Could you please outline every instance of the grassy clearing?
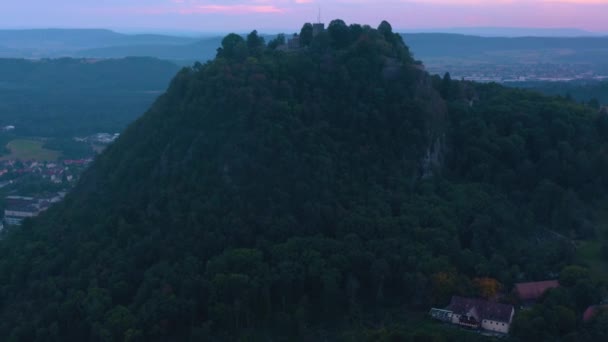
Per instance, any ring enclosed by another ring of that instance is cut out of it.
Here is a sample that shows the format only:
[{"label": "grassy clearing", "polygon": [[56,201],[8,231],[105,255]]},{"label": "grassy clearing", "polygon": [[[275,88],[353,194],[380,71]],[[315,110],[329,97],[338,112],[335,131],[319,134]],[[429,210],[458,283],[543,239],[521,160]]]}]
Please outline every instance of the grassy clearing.
[{"label": "grassy clearing", "polygon": [[596,279],[601,280],[608,281],[608,260],[602,255],[601,248],[603,244],[608,242],[608,202],[601,203],[595,213],[595,219],[597,235],[595,239],[576,241],[577,249],[577,257],[579,261],[588,265]]},{"label": "grassy clearing", "polygon": [[0,160],[19,160],[56,161],[61,156],[61,152],[50,150],[43,148],[44,142],[39,140],[27,139],[16,139],[11,141],[7,144],[7,148],[10,152],[10,154],[3,156]]},{"label": "grassy clearing", "polygon": [[579,241],[577,244],[577,255],[578,259],[589,267],[594,277],[598,280],[608,281],[608,264],[607,260],[603,257],[600,251],[602,241],[592,241],[588,240],[586,241]]}]

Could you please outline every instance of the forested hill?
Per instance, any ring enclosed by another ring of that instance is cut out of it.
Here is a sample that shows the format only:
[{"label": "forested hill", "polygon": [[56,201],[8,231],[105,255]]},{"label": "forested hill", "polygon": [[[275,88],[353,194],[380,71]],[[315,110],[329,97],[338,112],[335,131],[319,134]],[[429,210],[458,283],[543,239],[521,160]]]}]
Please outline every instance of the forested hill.
[{"label": "forested hill", "polygon": [[301,48],[287,51],[280,38],[265,44],[254,30],[246,39],[234,34],[225,37],[214,61],[181,70],[151,109],[133,124],[96,161],[65,201],[18,229],[10,229],[0,241],[0,335],[11,341],[203,341],[432,340],[475,340],[483,337],[424,323],[423,314],[432,306],[446,305],[451,295],[495,295],[479,284],[499,282],[507,292],[515,281],[547,279],[562,272],[564,288],[514,326],[513,335],[529,341],[555,340],[561,336],[593,337],[606,331],[582,324],[579,315],[586,305],[598,302],[604,284],[595,280],[583,267],[565,267],[576,262],[572,239],[587,239],[599,235],[590,207],[606,196],[608,118],[585,106],[524,91],[430,77],[386,21],[375,29],[334,20],[326,31],[313,37],[311,24],[304,25],[300,34]]},{"label": "forested hill", "polygon": [[82,136],[98,132],[120,132],[151,105],[157,97],[165,91],[171,79],[179,69],[174,63],[151,58],[125,58],[108,60],[63,58],[51,60],[0,59],[0,126],[12,125],[16,127],[16,134],[28,136],[65,137]]}]

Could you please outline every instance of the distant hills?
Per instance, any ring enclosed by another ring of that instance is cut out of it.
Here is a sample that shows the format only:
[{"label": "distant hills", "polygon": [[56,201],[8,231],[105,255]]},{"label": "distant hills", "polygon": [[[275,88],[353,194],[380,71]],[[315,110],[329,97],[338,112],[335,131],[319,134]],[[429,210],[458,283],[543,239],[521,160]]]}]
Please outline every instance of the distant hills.
[{"label": "distant hills", "polygon": [[124,34],[102,29],[34,29],[30,30],[0,30],[0,58],[48,58],[71,57],[98,58],[151,57],[181,62],[186,65],[196,60],[207,60],[213,58],[221,41],[221,37],[209,37],[199,38],[153,34]]},{"label": "distant hills", "polygon": [[107,58],[121,58],[129,56],[144,56],[151,57],[179,62],[183,64],[190,64],[190,62],[198,60],[200,61],[209,60],[215,57],[216,51],[221,42],[221,37],[215,37],[211,38],[207,38],[185,44],[175,44],[170,46],[159,42],[151,44],[110,46],[86,49],[75,52],[75,56],[84,57]]},{"label": "distant hills", "polygon": [[457,34],[435,33],[403,34],[405,42],[411,46],[416,58],[422,60],[430,73],[443,75],[447,71],[454,77],[485,82],[490,81],[502,82],[515,80],[534,81],[547,81],[596,80],[605,79],[608,74],[608,37],[519,37],[515,38],[503,37],[483,37]]},{"label": "distant hills", "polygon": [[[455,30],[451,33],[404,33],[403,37],[419,59],[432,63],[437,59],[469,57],[473,56],[486,62],[505,61],[519,61],[513,58],[515,52],[526,51],[527,55],[537,56],[534,62],[551,62],[560,61],[570,63],[601,63],[608,58],[608,36],[598,37],[589,32],[571,29],[554,30],[532,29],[467,28]],[[37,29],[35,30],[0,30],[0,58],[46,58],[69,57],[102,58],[119,58],[131,56],[144,56],[176,61],[182,64],[189,64],[194,61],[205,61],[213,58],[221,41],[220,36],[191,37],[151,34],[124,34],[102,29]],[[483,32],[484,37],[466,34]],[[513,37],[527,35],[536,37]],[[554,37],[538,37],[542,35]]]},{"label": "distant hills", "polygon": [[[554,56],[565,61],[593,61],[589,59],[601,56],[605,59],[608,54],[608,37],[519,37],[515,38],[503,37],[484,37],[443,33],[414,33],[403,35],[406,42],[410,45],[417,56],[422,58],[453,57],[473,56],[480,58],[480,54],[489,55],[512,51],[519,52],[523,51],[540,53],[554,50]],[[551,63],[556,61],[552,58]]]},{"label": "distant hills", "polygon": [[448,28],[416,30],[399,30],[403,33],[439,33],[458,34],[471,35],[485,37],[583,37],[608,35],[608,33],[602,33],[594,32],[573,28],[524,28],[502,27],[462,27],[460,28]]},{"label": "distant hills", "polygon": [[130,58],[111,60],[99,60],[62,58],[53,60],[0,59],[0,125],[16,125],[16,134],[24,136],[69,137],[91,134],[98,132],[120,132],[150,106],[159,95],[164,92],[171,79],[180,68],[171,62],[148,58]]},{"label": "distant hills", "polygon": [[38,47],[47,48],[61,48],[71,50],[96,47],[120,45],[169,44],[187,44],[196,40],[193,38],[153,34],[124,34],[104,29],[32,29],[30,30],[0,30],[0,44],[8,48],[21,49],[29,49]]}]

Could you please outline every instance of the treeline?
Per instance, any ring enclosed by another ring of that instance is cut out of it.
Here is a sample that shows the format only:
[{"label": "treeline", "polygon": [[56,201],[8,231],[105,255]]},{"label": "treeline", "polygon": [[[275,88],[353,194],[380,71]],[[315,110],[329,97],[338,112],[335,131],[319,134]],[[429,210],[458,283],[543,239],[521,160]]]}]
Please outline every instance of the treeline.
[{"label": "treeline", "polygon": [[[467,340],[484,338],[429,326],[415,328],[429,307],[446,305],[452,295],[489,296],[488,284],[500,284],[506,291],[517,281],[544,279],[585,269],[571,266],[576,260],[572,238],[589,238],[598,233],[590,207],[603,198],[607,185],[606,118],[594,110],[563,99],[489,85],[460,82],[427,75],[402,40],[385,21],[376,29],[334,20],[326,31],[312,37],[309,24],[300,31],[301,49],[284,51],[282,36],[266,44],[255,31],[245,38],[228,34],[214,61],[183,69],[173,80],[167,93],[98,158],[72,194],[41,217],[5,234],[0,242],[0,335],[11,341],[105,341],[360,340]],[[571,292],[574,328],[546,331],[546,341],[568,335],[575,340],[603,333],[582,331],[578,310],[599,300],[606,285],[588,277],[583,279],[586,291]],[[516,337],[526,340],[534,338],[524,319],[516,324]],[[550,314],[540,309],[529,314],[530,322],[547,321]]]},{"label": "treeline", "polygon": [[573,81],[569,82],[515,82],[512,86],[539,91],[545,94],[558,96],[562,96],[566,98],[571,99],[587,104],[592,107],[599,109],[600,106],[608,106],[608,82],[590,81]]}]

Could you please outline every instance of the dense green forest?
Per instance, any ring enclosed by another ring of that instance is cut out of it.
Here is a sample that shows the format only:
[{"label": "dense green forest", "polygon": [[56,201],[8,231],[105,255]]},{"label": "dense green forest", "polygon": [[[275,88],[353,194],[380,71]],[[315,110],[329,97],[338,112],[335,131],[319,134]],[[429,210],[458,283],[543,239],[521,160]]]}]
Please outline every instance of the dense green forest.
[{"label": "dense green forest", "polygon": [[120,132],[151,105],[159,94],[164,92],[171,78],[180,68],[169,62],[148,58],[131,58],[111,60],[66,59],[38,60],[0,59],[0,126],[12,125],[16,127],[15,134],[23,136],[65,137],[82,136],[98,132]]},{"label": "dense green forest", "polygon": [[180,70],[165,94],[97,159],[65,201],[22,227],[7,231],[0,241],[0,335],[10,341],[475,341],[485,337],[437,325],[423,317],[431,306],[445,306],[452,295],[484,296],[479,279],[494,278],[508,291],[515,282],[560,277],[563,287],[550,292],[535,308],[517,316],[511,336],[514,341],[601,340],[608,332],[605,314],[586,324],[579,318],[587,305],[598,303],[606,293],[606,282],[579,260],[573,240],[605,239],[596,216],[608,188],[608,118],[594,109],[565,99],[492,84],[483,85],[427,75],[389,23],[383,22],[377,29],[333,20],[326,31],[314,37],[310,23],[301,28],[301,49],[285,50],[280,37],[266,44],[254,31],[245,38],[232,34],[225,37],[214,61]]}]

